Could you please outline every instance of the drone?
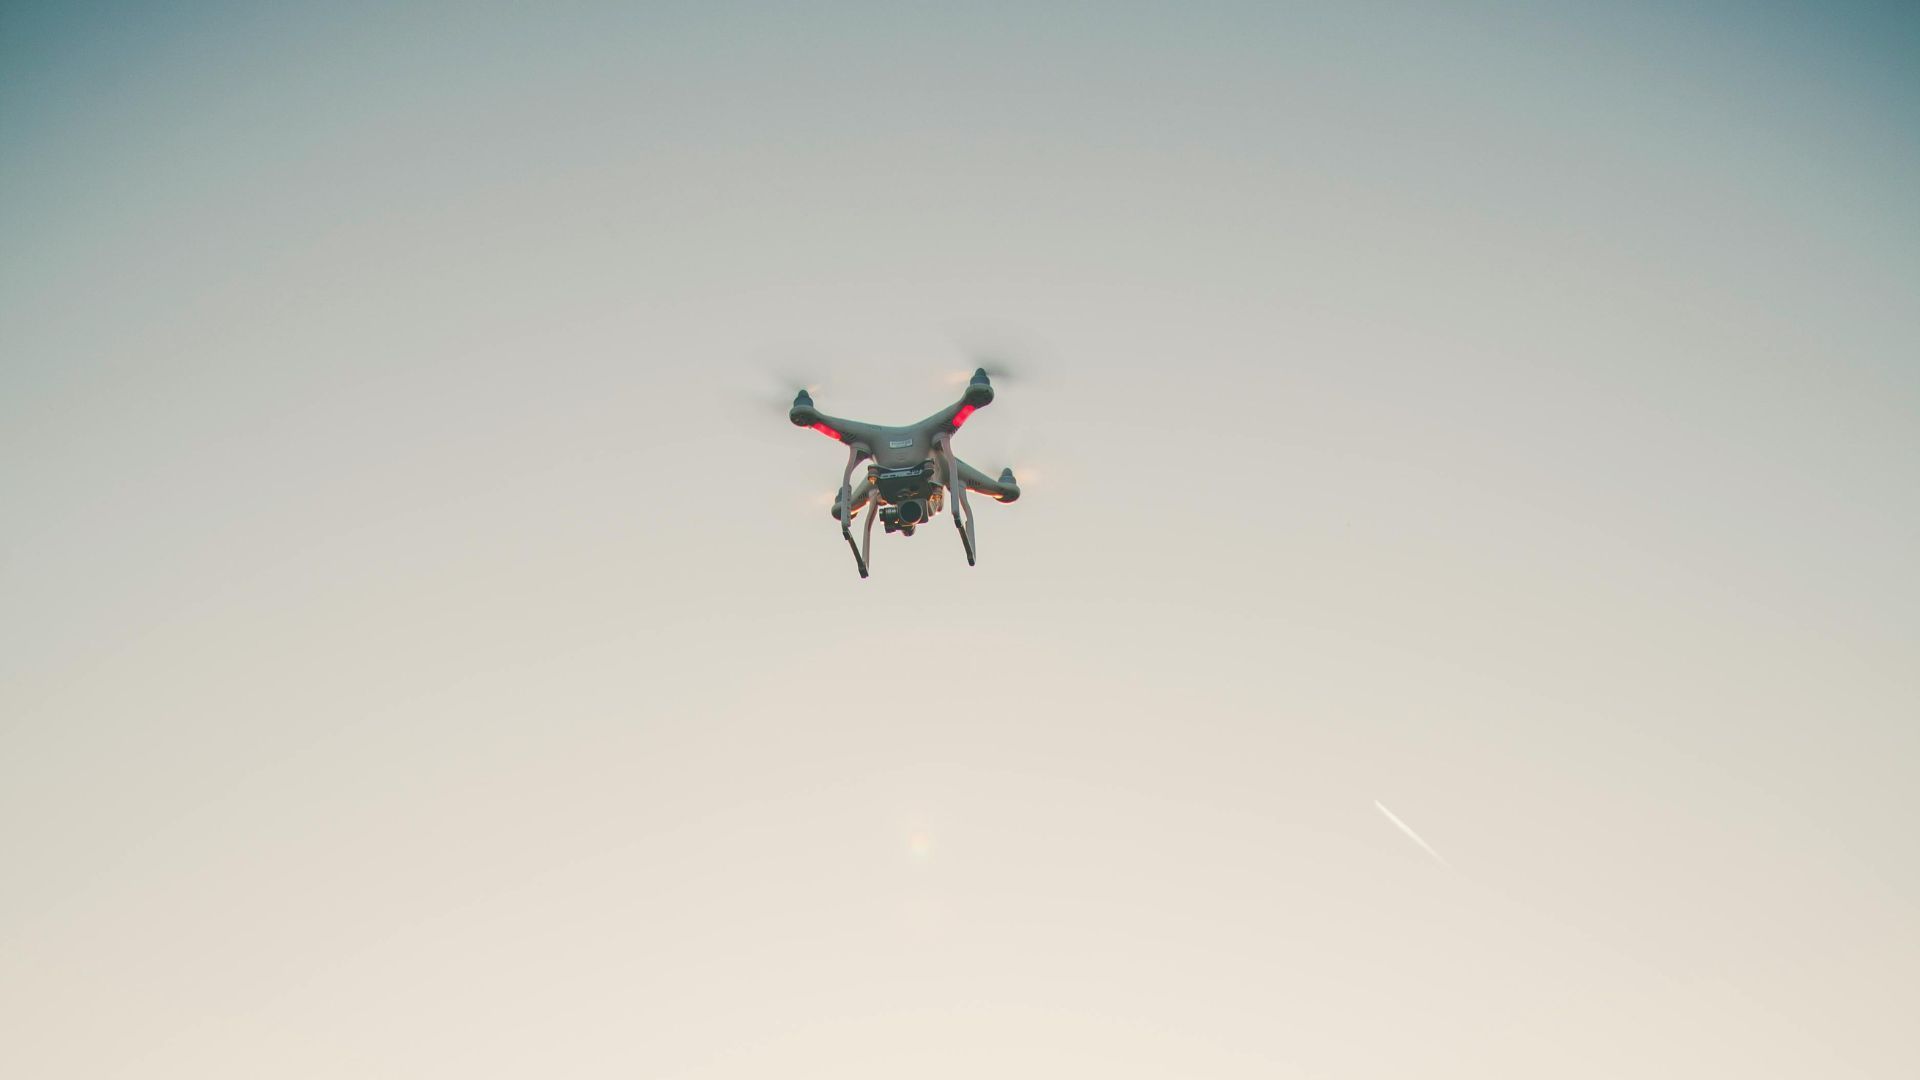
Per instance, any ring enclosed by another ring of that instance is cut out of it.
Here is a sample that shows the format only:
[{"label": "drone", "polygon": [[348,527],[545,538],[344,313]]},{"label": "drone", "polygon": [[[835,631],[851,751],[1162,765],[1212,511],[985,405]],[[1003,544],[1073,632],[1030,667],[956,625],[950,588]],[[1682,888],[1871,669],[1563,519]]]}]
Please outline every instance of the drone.
[{"label": "drone", "polygon": [[[831,511],[855,559],[860,578],[868,578],[874,520],[882,521],[885,532],[909,536],[941,511],[950,494],[953,504],[952,513],[970,567],[976,563],[975,525],[967,494],[971,490],[1008,504],[1018,499],[1021,491],[1011,468],[1003,469],[997,481],[960,460],[952,451],[952,438],[975,412],[994,401],[994,391],[985,368],[976,370],[960,400],[917,423],[895,427],[846,420],[819,413],[805,388],[796,395],[788,416],[795,426],[809,428],[850,447],[847,465]],[[852,536],[852,519],[866,508],[871,508],[858,544]],[[861,462],[870,460],[865,478],[855,487],[852,475]]]}]

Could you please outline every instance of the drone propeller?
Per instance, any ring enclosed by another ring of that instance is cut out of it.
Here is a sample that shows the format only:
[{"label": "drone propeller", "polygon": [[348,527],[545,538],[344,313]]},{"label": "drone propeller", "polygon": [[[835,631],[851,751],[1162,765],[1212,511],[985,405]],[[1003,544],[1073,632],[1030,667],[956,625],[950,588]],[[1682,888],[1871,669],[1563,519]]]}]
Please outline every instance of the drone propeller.
[{"label": "drone propeller", "polygon": [[967,365],[964,370],[957,368],[947,374],[946,381],[951,386],[964,386],[977,370],[984,370],[998,387],[1016,386],[1031,382],[1035,374],[1035,366],[1026,355],[1029,350],[1009,346],[1004,341],[992,344],[983,343],[976,338],[955,340],[955,346],[965,359]]},{"label": "drone propeller", "polygon": [[756,410],[784,416],[793,405],[796,391],[805,394],[817,393],[823,389],[824,381],[815,375],[786,368],[771,368],[758,371],[747,385],[736,390],[735,396]]},{"label": "drone propeller", "polygon": [[1053,455],[1046,447],[1038,446],[1026,431],[1016,431],[1010,436],[998,436],[989,429],[975,436],[970,427],[965,435],[971,437],[966,444],[959,447],[961,454],[977,467],[990,473],[997,468],[1004,472],[1017,473],[1017,482],[1024,488],[1030,488],[1037,482],[1043,484],[1055,473]]},{"label": "drone propeller", "polygon": [[943,382],[950,387],[964,387],[979,371],[984,371],[996,386],[1003,388],[1009,385],[1018,385],[1028,380],[1025,367],[1010,365],[993,357],[970,357],[968,368],[955,368],[943,374]]},{"label": "drone propeller", "polygon": [[1004,389],[1010,386],[1019,386],[1030,382],[1029,369],[1025,364],[1012,365],[992,356],[975,356],[968,359],[969,366],[965,368],[954,368],[942,373],[941,382],[947,390],[958,390],[963,388],[980,372],[984,371],[997,389]]}]

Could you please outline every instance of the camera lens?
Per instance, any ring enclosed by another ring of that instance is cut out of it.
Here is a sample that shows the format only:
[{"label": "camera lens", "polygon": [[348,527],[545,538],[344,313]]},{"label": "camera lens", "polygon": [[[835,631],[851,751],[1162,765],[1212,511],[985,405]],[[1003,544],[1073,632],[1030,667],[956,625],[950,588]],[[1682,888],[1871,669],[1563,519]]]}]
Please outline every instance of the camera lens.
[{"label": "camera lens", "polygon": [[907,500],[899,503],[899,520],[904,524],[916,524],[924,519],[924,508],[921,502],[917,500]]}]

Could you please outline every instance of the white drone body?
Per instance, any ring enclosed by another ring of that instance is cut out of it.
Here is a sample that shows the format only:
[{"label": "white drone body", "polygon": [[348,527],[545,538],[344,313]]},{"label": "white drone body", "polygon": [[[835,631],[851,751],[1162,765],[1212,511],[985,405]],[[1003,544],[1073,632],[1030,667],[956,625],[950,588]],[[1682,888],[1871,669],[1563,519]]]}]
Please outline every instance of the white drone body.
[{"label": "white drone body", "polygon": [[[985,368],[975,371],[961,400],[915,424],[885,427],[820,414],[807,391],[799,391],[788,415],[794,425],[810,428],[849,446],[849,459],[832,511],[856,560],[860,577],[867,578],[874,520],[882,520],[886,531],[912,536],[918,526],[937,514],[950,496],[954,503],[954,522],[963,542],[969,565],[975,564],[974,518],[966,496],[969,490],[988,495],[1005,504],[1017,500],[1021,491],[1010,468],[1004,469],[997,481],[961,461],[951,450],[952,437],[975,411],[993,402],[994,392]],[[851,532],[852,518],[869,508],[861,541],[856,545]],[[855,486],[851,477],[861,461],[870,461],[866,478]]]}]

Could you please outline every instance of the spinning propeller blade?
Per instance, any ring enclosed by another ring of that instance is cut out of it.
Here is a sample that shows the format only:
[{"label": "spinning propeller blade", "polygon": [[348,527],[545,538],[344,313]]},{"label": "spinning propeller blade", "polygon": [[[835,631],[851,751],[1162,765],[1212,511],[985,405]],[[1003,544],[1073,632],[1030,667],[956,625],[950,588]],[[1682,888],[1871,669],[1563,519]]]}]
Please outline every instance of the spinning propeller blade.
[{"label": "spinning propeller blade", "polygon": [[984,370],[996,386],[1002,388],[1030,383],[1036,374],[1036,368],[1030,359],[1030,350],[1009,345],[1004,340],[991,344],[983,342],[977,336],[969,335],[955,340],[955,346],[965,359],[968,366],[964,369],[957,368],[947,374],[945,382],[954,387],[965,386],[976,370]]},{"label": "spinning propeller blade", "polygon": [[1016,473],[1018,478],[1015,482],[1029,489],[1036,483],[1044,484],[1054,473],[1053,455],[1044,447],[1038,447],[1027,431],[1017,431],[1008,437],[988,427],[976,435],[970,427],[962,437],[966,441],[957,446],[959,454],[971,464],[985,472]]},{"label": "spinning propeller blade", "polygon": [[733,396],[755,409],[769,413],[786,414],[796,402],[795,392],[809,396],[822,390],[826,381],[819,377],[817,372],[797,370],[787,366],[753,365],[757,368],[745,385],[736,388]]}]

